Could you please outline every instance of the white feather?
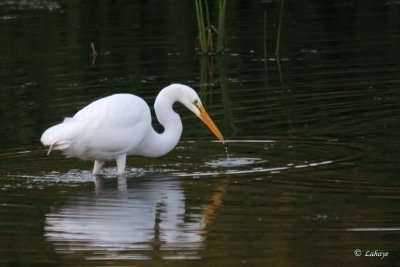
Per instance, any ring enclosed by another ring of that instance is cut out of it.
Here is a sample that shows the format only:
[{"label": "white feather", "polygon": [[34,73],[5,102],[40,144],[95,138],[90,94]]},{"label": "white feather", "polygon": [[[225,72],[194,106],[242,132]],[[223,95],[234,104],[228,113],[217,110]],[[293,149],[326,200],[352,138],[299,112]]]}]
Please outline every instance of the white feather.
[{"label": "white feather", "polygon": [[[107,160],[116,159],[119,173],[123,173],[125,168],[126,155],[136,155],[156,157],[166,154],[175,147],[180,138],[182,131],[182,125],[179,115],[172,110],[173,103],[180,102],[202,119],[206,115],[208,119],[207,124],[220,140],[224,139],[202,107],[200,99],[194,90],[184,85],[174,84],[162,89],[155,102],[155,109],[158,120],[164,127],[164,132],[160,134],[151,127],[151,115],[149,107],[143,99],[131,94],[117,94],[106,97],[93,102],[79,111],[71,118],[65,118],[63,122],[49,128],[42,134],[41,141],[45,146],[49,146],[48,154],[53,150],[61,150],[67,157],[75,157],[86,160],[95,160],[94,172],[95,174]],[[200,115],[200,108],[203,113]]]}]

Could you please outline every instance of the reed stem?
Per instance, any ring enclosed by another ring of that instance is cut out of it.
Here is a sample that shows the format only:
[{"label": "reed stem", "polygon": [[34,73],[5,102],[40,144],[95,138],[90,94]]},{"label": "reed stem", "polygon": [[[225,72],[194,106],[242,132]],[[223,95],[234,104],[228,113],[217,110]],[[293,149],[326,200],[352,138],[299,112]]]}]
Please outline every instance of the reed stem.
[{"label": "reed stem", "polygon": [[222,53],[224,48],[225,27],[225,20],[226,4],[226,0],[219,0],[218,3],[219,10],[218,19],[218,30],[217,49],[217,53]]},{"label": "reed stem", "polygon": [[279,20],[277,36],[276,47],[275,54],[277,58],[280,56],[280,52],[281,36],[282,20],[284,8],[284,0],[280,0],[281,6],[280,4],[280,9]]},{"label": "reed stem", "polygon": [[201,0],[195,0],[196,11],[196,15],[198,28],[199,35],[198,37],[199,39],[200,49],[202,53],[207,53],[207,42],[205,32],[204,20],[203,13],[203,9],[202,5]]},{"label": "reed stem", "polygon": [[199,36],[198,37],[200,49],[200,54],[205,55],[210,55],[222,53],[224,48],[225,20],[226,0],[218,0],[218,28],[217,30],[211,22],[211,18],[209,8],[208,0],[195,0],[196,17],[197,21],[198,32]]}]

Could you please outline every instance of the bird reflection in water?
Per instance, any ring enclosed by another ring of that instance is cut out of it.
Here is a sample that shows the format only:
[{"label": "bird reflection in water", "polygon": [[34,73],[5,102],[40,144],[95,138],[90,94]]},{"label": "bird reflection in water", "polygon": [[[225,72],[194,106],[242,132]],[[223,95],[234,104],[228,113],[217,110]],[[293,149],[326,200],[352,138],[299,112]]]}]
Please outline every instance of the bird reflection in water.
[{"label": "bird reflection in water", "polygon": [[199,258],[206,235],[207,224],[211,222],[219,205],[223,190],[217,190],[203,209],[198,207],[187,207],[185,203],[185,195],[180,182],[173,177],[147,177],[130,180],[128,184],[125,176],[119,176],[116,190],[115,184],[109,185],[116,180],[95,176],[95,190],[90,193],[85,192],[71,197],[65,204],[46,215],[45,232],[46,238],[54,244],[57,252],[71,255],[77,252],[84,253],[86,258],[106,259],[110,258],[115,259],[190,258]]}]

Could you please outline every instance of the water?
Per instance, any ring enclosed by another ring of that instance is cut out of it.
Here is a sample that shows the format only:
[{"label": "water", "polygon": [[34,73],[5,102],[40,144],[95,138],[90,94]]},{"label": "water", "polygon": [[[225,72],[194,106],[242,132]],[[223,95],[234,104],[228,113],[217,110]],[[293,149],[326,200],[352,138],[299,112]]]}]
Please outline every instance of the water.
[{"label": "water", "polygon": [[[321,1],[286,1],[282,22],[280,58],[274,55],[279,14],[279,1],[254,2],[229,1],[226,20],[227,34],[225,55],[212,58],[195,56],[196,22],[192,1],[156,1],[119,1],[93,4],[87,1],[3,1],[0,5],[0,81],[0,266],[187,266],[192,263],[201,266],[348,266],[396,266],[400,257],[399,146],[400,61],[398,46],[400,40],[397,1]],[[226,139],[225,145],[213,140],[212,136],[191,113],[176,105],[185,126],[182,140],[173,152],[159,159],[128,158],[126,176],[117,178],[115,162],[106,163],[101,176],[93,177],[91,173],[92,163],[63,157],[58,152],[46,156],[47,151],[38,141],[43,130],[71,115],[94,99],[119,92],[131,92],[143,97],[151,106],[158,91],[173,81],[188,84],[198,91],[206,108]],[[92,56],[92,41],[99,55]]]}]

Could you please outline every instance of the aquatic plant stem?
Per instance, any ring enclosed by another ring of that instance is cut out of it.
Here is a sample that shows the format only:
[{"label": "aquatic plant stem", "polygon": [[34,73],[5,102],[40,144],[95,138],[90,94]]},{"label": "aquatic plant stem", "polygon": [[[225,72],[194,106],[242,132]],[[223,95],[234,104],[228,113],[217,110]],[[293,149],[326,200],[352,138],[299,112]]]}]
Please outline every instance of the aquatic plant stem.
[{"label": "aquatic plant stem", "polygon": [[91,42],[92,56],[97,56],[97,52],[95,48],[94,42]]},{"label": "aquatic plant stem", "polygon": [[225,28],[225,24],[226,4],[226,0],[219,0],[218,3],[219,12],[218,17],[218,30],[217,49],[217,53],[222,53],[223,51],[224,46]]},{"label": "aquatic plant stem", "polygon": [[94,42],[91,42],[92,58],[92,66],[94,66],[96,61],[96,58],[98,54],[95,48]]},{"label": "aquatic plant stem", "polygon": [[264,45],[264,57],[265,67],[267,64],[267,54],[268,56],[267,51],[268,53],[267,44],[267,13],[268,12],[264,11],[264,26],[263,24],[264,32],[264,39],[263,37]]},{"label": "aquatic plant stem", "polygon": [[214,52],[213,43],[214,40],[212,31],[213,29],[213,25],[212,27],[210,16],[208,4],[208,0],[205,0],[204,2],[205,6],[206,22],[207,22],[206,26],[207,40],[207,50],[210,52]]},{"label": "aquatic plant stem", "polygon": [[226,5],[226,0],[218,0],[218,28],[217,30],[211,22],[211,17],[210,13],[208,0],[195,0],[196,15],[198,31],[199,35],[198,37],[200,50],[200,54],[205,55],[213,55],[218,54],[223,52],[224,42],[225,15]]},{"label": "aquatic plant stem", "polygon": [[195,0],[196,11],[196,15],[198,28],[199,37],[198,35],[201,53],[207,53],[207,42],[205,33],[204,18],[203,13],[201,0]]},{"label": "aquatic plant stem", "polygon": [[281,36],[282,20],[284,8],[284,0],[280,0],[280,9],[279,20],[277,36],[276,47],[275,54],[277,58],[281,55],[280,54]]}]

